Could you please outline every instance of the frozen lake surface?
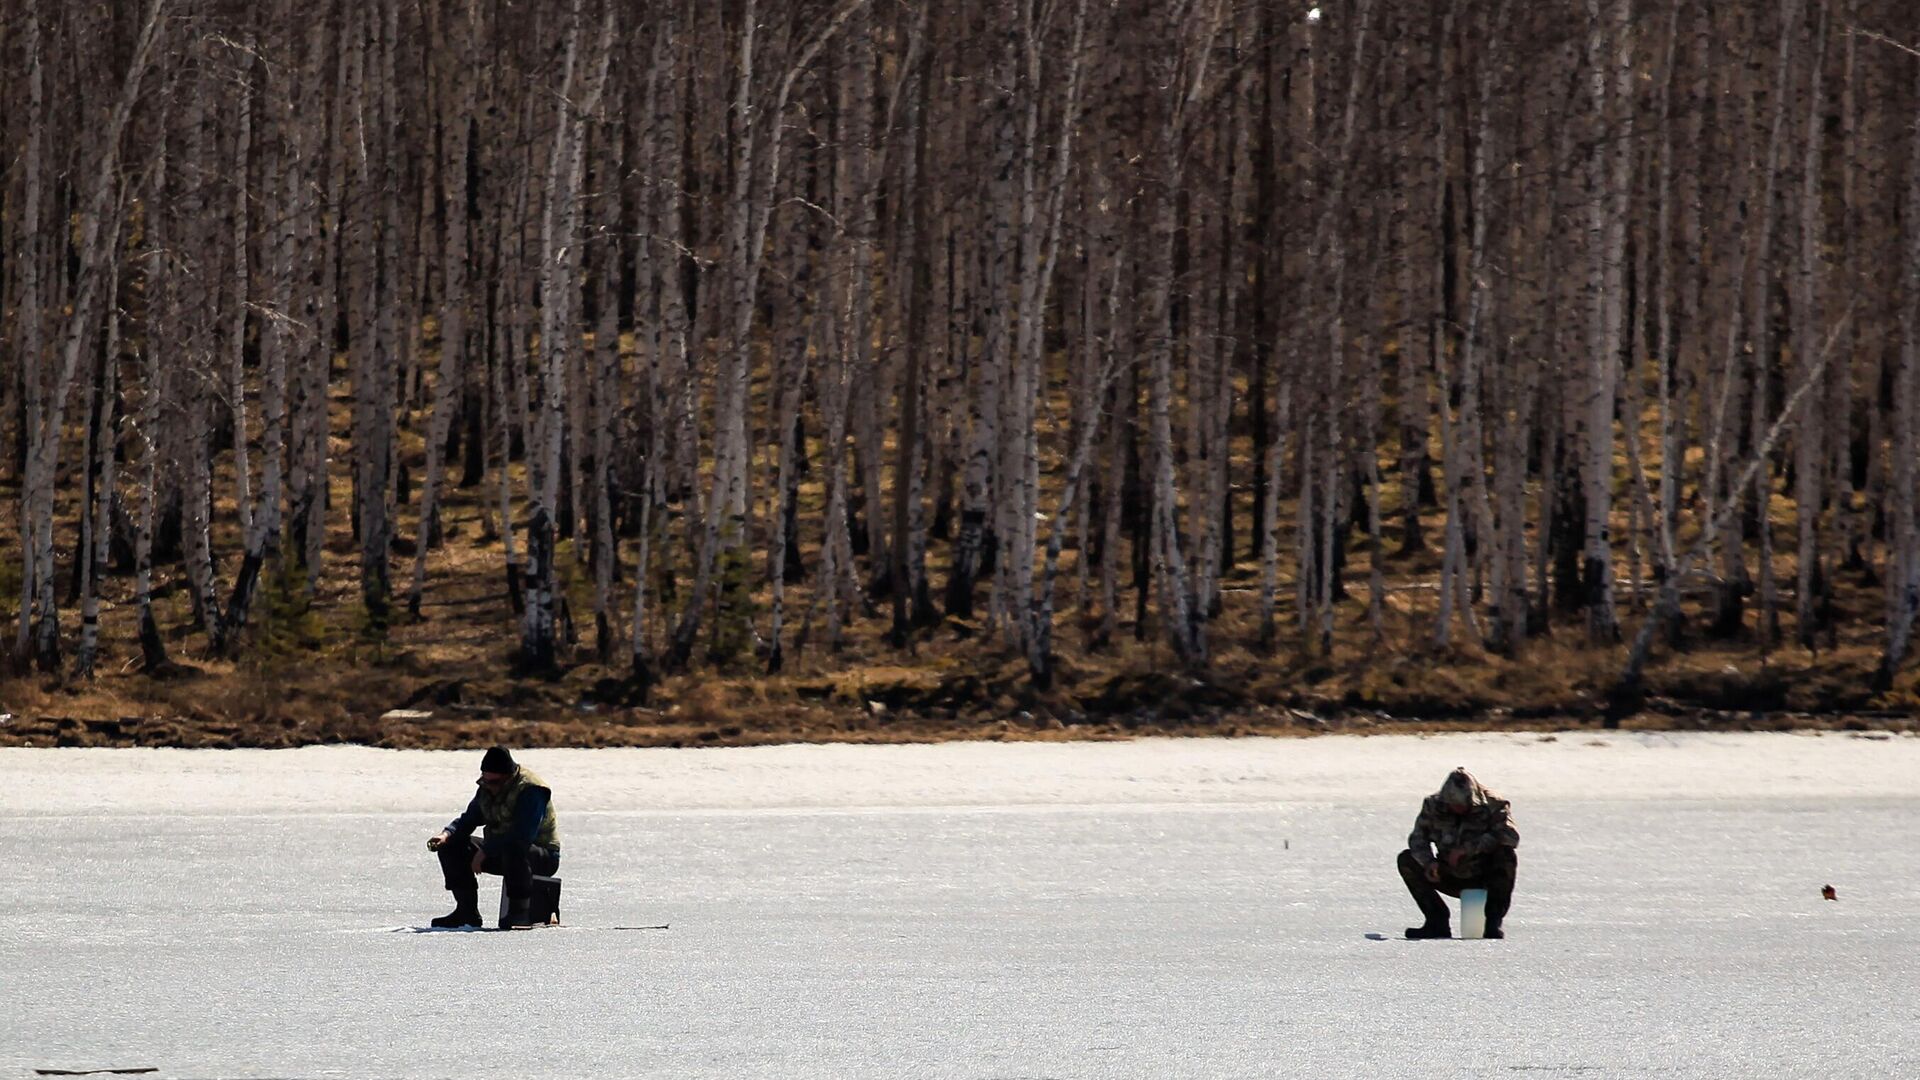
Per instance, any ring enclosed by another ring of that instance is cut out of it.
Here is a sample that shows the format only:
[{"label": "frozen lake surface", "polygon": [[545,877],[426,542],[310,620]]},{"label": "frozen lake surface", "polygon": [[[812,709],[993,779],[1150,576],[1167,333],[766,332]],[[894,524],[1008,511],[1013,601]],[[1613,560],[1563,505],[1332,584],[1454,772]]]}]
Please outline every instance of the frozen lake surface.
[{"label": "frozen lake surface", "polygon": [[[406,933],[449,907],[423,840],[464,805],[480,755],[339,748],[286,751],[0,750],[0,1079],[42,1068],[158,1067],[160,1077],[1198,1077],[1920,1077],[1920,737],[1566,734],[1534,735],[683,750],[526,751],[518,756],[553,783],[563,838],[564,928],[521,933]],[[1417,914],[1392,866],[1422,798],[1459,764],[1513,802],[1524,840],[1507,941],[1398,941]]]}]

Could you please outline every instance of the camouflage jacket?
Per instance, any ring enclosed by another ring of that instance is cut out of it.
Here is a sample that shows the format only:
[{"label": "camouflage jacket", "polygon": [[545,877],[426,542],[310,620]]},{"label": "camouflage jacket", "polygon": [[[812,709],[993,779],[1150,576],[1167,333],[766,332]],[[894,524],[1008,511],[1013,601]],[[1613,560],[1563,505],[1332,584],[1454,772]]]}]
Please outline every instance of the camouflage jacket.
[{"label": "camouflage jacket", "polygon": [[[1516,848],[1520,838],[1512,818],[1509,802],[1494,795],[1463,769],[1456,769],[1439,791],[1425,799],[1407,844],[1416,862],[1425,867],[1455,852],[1462,853],[1452,872],[1459,877],[1476,877],[1483,858],[1502,847]],[[1454,812],[1449,806],[1465,803],[1468,808],[1464,814]]]}]

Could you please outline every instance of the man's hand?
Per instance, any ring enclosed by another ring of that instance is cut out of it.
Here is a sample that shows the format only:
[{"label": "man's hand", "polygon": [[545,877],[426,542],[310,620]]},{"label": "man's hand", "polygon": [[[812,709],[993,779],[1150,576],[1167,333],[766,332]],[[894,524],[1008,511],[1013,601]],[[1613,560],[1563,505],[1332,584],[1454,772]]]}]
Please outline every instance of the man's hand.
[{"label": "man's hand", "polygon": [[429,838],[427,845],[428,850],[436,852],[447,843],[451,836],[449,832],[444,830],[434,836]]},{"label": "man's hand", "polygon": [[1446,853],[1445,858],[1448,869],[1457,872],[1461,861],[1470,855],[1465,849],[1455,848]]},{"label": "man's hand", "polygon": [[483,868],[486,860],[486,852],[483,848],[476,846],[474,850],[473,858],[471,864],[473,872],[477,875],[483,872]]},{"label": "man's hand", "polygon": [[1440,865],[1437,861],[1427,865],[1425,869],[1425,876],[1429,883],[1438,884],[1441,878],[1441,869]]}]

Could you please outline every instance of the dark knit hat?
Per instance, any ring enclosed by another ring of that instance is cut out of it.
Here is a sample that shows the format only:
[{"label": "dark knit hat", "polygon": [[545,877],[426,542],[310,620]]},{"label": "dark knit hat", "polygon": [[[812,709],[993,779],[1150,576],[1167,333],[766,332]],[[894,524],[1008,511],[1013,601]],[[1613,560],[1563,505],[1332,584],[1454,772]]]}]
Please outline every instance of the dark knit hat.
[{"label": "dark knit hat", "polygon": [[485,753],[481,766],[482,773],[511,774],[516,770],[516,766],[508,750],[499,746],[494,746]]}]

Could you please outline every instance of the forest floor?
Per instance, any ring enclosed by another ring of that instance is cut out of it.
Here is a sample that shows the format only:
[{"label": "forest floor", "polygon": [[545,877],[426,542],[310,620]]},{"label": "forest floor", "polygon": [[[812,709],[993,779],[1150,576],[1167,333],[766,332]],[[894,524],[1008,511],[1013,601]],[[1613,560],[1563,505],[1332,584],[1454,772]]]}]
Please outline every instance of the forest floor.
[{"label": "forest floor", "polygon": [[[1223,620],[1237,620],[1244,634],[1224,635],[1207,672],[1185,674],[1156,636],[1137,642],[1125,623],[1119,640],[1096,650],[1070,605],[1061,620],[1059,678],[1052,692],[1036,692],[1017,653],[956,619],[920,632],[908,651],[884,643],[885,616],[856,621],[837,656],[813,642],[770,677],[753,657],[660,680],[644,707],[628,698],[624,665],[602,666],[593,657],[590,626],[573,662],[554,679],[516,679],[507,673],[518,641],[497,554],[455,539],[436,561],[419,622],[403,622],[374,642],[354,626],[346,574],[310,648],[226,661],[201,654],[183,583],[171,583],[160,600],[179,673],[160,681],[139,672],[128,601],[106,614],[107,661],[93,682],[28,675],[0,688],[0,745],[148,745],[277,747],[346,741],[387,747],[748,745],[800,741],[887,742],[959,739],[1108,739],[1150,734],[1278,735],[1376,731],[1545,730],[1596,725],[1625,648],[1565,644],[1577,627],[1532,641],[1512,659],[1469,648],[1446,651],[1375,649],[1363,599],[1344,603],[1331,660],[1285,645],[1268,656],[1251,647],[1257,590],[1230,579]],[[1866,688],[1878,651],[1864,639],[1817,656],[1787,645],[1762,660],[1751,642],[1700,643],[1682,653],[1661,653],[1649,672],[1648,706],[1619,723],[1629,729],[1766,730],[1813,728],[1920,730],[1903,687],[1876,699]],[[1395,602],[1413,587],[1389,592],[1388,633],[1405,641],[1424,637],[1431,620]]]},{"label": "forest floor", "polygon": [[[591,576],[563,540],[558,557],[579,636],[555,678],[516,678],[509,674],[518,640],[497,529],[497,483],[449,490],[443,498],[444,545],[430,552],[421,620],[404,617],[420,493],[399,508],[391,574],[400,614],[385,632],[372,632],[358,598],[358,549],[347,520],[347,401],[336,400],[334,507],[316,598],[303,604],[293,583],[267,581],[237,660],[208,654],[180,562],[156,566],[154,611],[177,669],[161,680],[140,671],[131,574],[104,578],[101,663],[95,680],[33,674],[0,679],[0,745],[275,747],[344,742],[401,748],[485,746],[719,746],[811,741],[865,742],[1118,739],[1150,734],[1285,735],[1330,732],[1546,730],[1603,724],[1606,699],[1654,596],[1651,582],[1636,589],[1624,553],[1619,569],[1622,643],[1590,644],[1577,615],[1564,616],[1509,657],[1469,644],[1433,649],[1441,522],[1436,509],[1425,520],[1427,547],[1402,555],[1397,530],[1385,536],[1383,615],[1377,629],[1368,614],[1369,554],[1363,533],[1350,551],[1330,655],[1304,646],[1293,600],[1292,509],[1283,501],[1277,648],[1259,649],[1260,560],[1243,532],[1208,634],[1213,652],[1204,672],[1183,671],[1154,620],[1136,634],[1130,569],[1122,568],[1117,634],[1098,642],[1098,572],[1089,573],[1083,606],[1078,551],[1069,539],[1058,579],[1055,686],[1036,690],[1018,651],[982,620],[940,619],[898,649],[887,642],[890,600],[853,619],[839,650],[829,649],[811,578],[788,588],[786,662],[774,676],[751,650],[720,661],[697,649],[692,670],[658,679],[643,703],[633,695],[623,648],[629,616],[618,613],[611,665],[594,654]],[[1920,730],[1915,671],[1904,672],[1887,695],[1867,689],[1882,646],[1882,590],[1867,572],[1836,574],[1833,629],[1812,652],[1793,641],[1791,559],[1778,559],[1784,640],[1763,650],[1751,607],[1744,636],[1718,642],[1704,637],[1703,595],[1688,598],[1685,648],[1656,647],[1641,711],[1612,720],[1625,729],[1766,730],[1814,728]],[[78,500],[72,483],[64,485],[58,557],[66,657],[77,642],[79,606],[66,601]],[[228,476],[213,538],[229,584],[240,547]],[[0,595],[18,596],[20,538],[0,529]],[[425,469],[420,423],[402,433],[402,453],[416,479]],[[616,612],[631,612],[633,539],[620,544],[628,576],[615,584]],[[674,580],[687,557],[655,543],[656,583]],[[937,598],[946,577],[947,542],[929,543],[928,574]],[[800,487],[801,521],[819,520],[819,469]],[[649,636],[661,643],[676,610],[655,600]],[[1791,504],[1776,497],[1770,517],[1783,542],[1792,530]],[[755,627],[765,630],[769,590],[763,581],[752,603]],[[0,504],[15,505],[18,480],[0,481]],[[801,548],[806,570],[818,568],[816,537]]]}]

